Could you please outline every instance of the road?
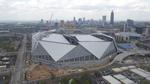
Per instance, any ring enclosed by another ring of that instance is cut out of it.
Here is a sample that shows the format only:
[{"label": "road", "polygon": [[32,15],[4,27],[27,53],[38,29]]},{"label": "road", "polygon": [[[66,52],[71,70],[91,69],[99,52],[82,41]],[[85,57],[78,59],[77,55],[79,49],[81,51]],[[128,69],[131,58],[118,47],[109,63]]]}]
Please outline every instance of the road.
[{"label": "road", "polygon": [[15,64],[15,68],[12,72],[12,74],[10,84],[21,84],[23,79],[23,75],[24,71],[23,73],[25,63],[24,58],[25,58],[26,46],[27,37],[28,36],[24,35],[24,38],[23,38],[21,46],[18,52],[18,54],[17,59]]},{"label": "road", "polygon": [[150,51],[142,50],[137,50],[133,51],[127,51],[122,53],[118,55],[113,59],[112,63],[116,62],[114,61],[122,62],[123,59],[129,56],[136,55],[141,55],[150,54]]}]

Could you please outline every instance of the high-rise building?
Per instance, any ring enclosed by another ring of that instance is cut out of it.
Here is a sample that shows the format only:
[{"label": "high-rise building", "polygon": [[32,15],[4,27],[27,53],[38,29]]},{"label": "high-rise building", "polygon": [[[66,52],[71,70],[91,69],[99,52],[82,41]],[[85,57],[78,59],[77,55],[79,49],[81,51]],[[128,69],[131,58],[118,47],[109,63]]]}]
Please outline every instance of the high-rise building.
[{"label": "high-rise building", "polygon": [[79,18],[78,20],[78,24],[81,25],[83,20],[81,19],[83,18]]},{"label": "high-rise building", "polygon": [[57,30],[59,28],[59,24],[60,23],[56,22],[55,21],[54,26]]},{"label": "high-rise building", "polygon": [[60,27],[64,27],[65,22],[63,21],[65,20],[61,20],[60,23]]},{"label": "high-rise building", "polygon": [[106,16],[104,16],[106,15],[102,16],[102,23],[104,27],[106,23]]},{"label": "high-rise building", "polygon": [[130,19],[127,19],[127,26],[129,27],[133,27],[134,25],[134,21]]},{"label": "high-rise building", "polygon": [[114,22],[114,12],[112,10],[110,18],[110,24],[112,24],[113,26]]},{"label": "high-rise building", "polygon": [[127,30],[127,24],[124,24],[123,32],[126,32]]},{"label": "high-rise building", "polygon": [[86,19],[84,18],[86,17],[83,17],[83,21],[84,23]]},{"label": "high-rise building", "polygon": [[73,24],[76,25],[77,23],[76,17],[73,17]]},{"label": "high-rise building", "polygon": [[73,21],[76,22],[76,17],[75,18],[74,16]]},{"label": "high-rise building", "polygon": [[49,24],[49,21],[47,19],[46,24]]},{"label": "high-rise building", "polygon": [[144,35],[149,36],[150,34],[150,25],[146,25],[148,26],[146,27],[144,32],[143,33]]},{"label": "high-rise building", "polygon": [[42,25],[44,22],[44,20],[42,18],[40,22]]}]

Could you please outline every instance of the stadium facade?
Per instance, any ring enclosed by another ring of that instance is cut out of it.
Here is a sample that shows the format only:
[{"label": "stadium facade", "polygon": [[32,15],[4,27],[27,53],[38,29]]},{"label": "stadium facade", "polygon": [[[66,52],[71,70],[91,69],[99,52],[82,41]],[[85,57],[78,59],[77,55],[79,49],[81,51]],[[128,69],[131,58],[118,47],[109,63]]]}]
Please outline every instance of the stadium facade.
[{"label": "stadium facade", "polygon": [[109,56],[112,54],[117,52],[117,47],[116,47],[114,39],[111,37],[101,33],[83,34],[61,34],[48,31],[43,31],[45,32],[40,32],[33,34],[32,39],[32,58],[33,62],[37,63],[50,64],[50,65],[55,64],[71,63],[72,62],[76,63],[92,61],[96,61],[96,60],[100,61],[104,58]]}]

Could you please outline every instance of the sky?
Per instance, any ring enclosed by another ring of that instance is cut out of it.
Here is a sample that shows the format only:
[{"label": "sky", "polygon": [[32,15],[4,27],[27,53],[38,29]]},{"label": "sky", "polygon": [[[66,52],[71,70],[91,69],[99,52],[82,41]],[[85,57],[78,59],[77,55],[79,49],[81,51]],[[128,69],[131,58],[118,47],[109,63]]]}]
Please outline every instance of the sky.
[{"label": "sky", "polygon": [[41,19],[50,20],[51,16],[53,16],[52,19],[53,20],[71,20],[74,18],[72,17],[80,18],[84,17],[87,19],[92,19],[92,18],[97,20],[102,19],[102,16],[105,15],[107,16],[107,20],[111,19],[110,18],[110,13],[113,9],[114,10],[115,18],[116,21],[125,20],[129,18],[134,20],[143,21],[150,21],[150,0],[0,0],[0,21],[5,20],[39,20]]}]

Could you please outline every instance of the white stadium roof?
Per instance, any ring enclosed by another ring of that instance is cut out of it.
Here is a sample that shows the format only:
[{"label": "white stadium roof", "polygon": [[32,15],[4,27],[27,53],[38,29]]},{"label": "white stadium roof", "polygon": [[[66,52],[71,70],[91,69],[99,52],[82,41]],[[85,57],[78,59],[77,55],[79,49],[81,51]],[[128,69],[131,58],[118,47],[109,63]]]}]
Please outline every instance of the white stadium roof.
[{"label": "white stadium roof", "polygon": [[63,58],[63,56],[74,48],[76,47],[74,45],[62,44],[58,43],[48,42],[40,41],[40,43],[44,48],[52,57],[55,61],[59,60],[62,56]]},{"label": "white stadium roof", "polygon": [[91,35],[74,35],[78,40],[79,41],[103,41],[103,40],[98,38]]},{"label": "white stadium roof", "polygon": [[108,47],[110,46],[111,42],[79,42],[80,46],[81,45],[94,55],[98,58],[101,58]]},{"label": "white stadium roof", "polygon": [[[39,53],[42,53],[42,56],[46,56],[48,55],[56,61],[71,61],[73,59],[77,59],[77,61],[80,57],[82,60],[82,57],[88,57],[92,59],[83,59],[86,60],[95,60],[92,58],[98,57],[96,58],[100,59],[104,56],[109,55],[111,53],[116,51],[116,49],[113,41],[106,41],[100,38],[93,36],[89,34],[71,34],[67,35],[52,33],[42,33],[42,35],[41,37],[39,32],[38,34],[33,34],[36,35],[32,37],[32,54],[33,54],[35,58],[40,57],[41,54]],[[39,51],[35,50],[38,48],[44,50],[38,53],[37,52]],[[43,57],[39,59],[49,60]],[[40,46],[42,48],[40,48],[36,46]],[[38,38],[40,39],[37,39]]]},{"label": "white stadium roof", "polygon": [[61,43],[65,43],[69,44],[69,42],[62,36],[64,35],[56,34],[52,34],[48,35],[48,36],[43,38],[42,40],[45,41],[56,42]]}]

